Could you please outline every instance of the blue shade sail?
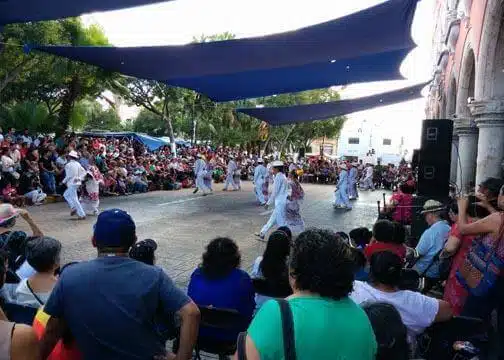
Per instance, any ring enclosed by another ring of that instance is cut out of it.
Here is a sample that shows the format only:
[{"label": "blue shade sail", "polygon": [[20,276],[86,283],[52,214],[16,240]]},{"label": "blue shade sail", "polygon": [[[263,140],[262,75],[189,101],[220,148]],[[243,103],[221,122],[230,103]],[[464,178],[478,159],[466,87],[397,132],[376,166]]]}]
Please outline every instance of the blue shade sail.
[{"label": "blue shade sail", "polygon": [[0,0],[0,24],[18,23],[36,21],[57,19],[78,16],[85,13],[114,10],[151,4],[169,0]]},{"label": "blue shade sail", "polygon": [[272,125],[282,125],[328,119],[333,117],[346,115],[351,113],[368,110],[382,106],[390,105],[422,97],[421,90],[431,81],[384,93],[360,98],[336,101],[324,103],[281,107],[247,108],[237,109],[237,111],[267,122]]},{"label": "blue shade sail", "polygon": [[[417,0],[390,0],[381,4],[341,18],[290,32],[259,37],[175,46],[147,47],[96,47],[38,46],[34,49],[99,66],[110,71],[116,71],[129,76],[160,81],[173,85],[184,86],[204,93],[213,99],[221,101],[317,88],[343,83],[395,79],[398,75],[398,65],[393,72],[385,63],[399,64],[407,52],[415,46],[411,38],[410,29],[416,6]],[[366,81],[366,74],[358,75],[355,69],[359,67],[371,77]],[[350,72],[346,71],[349,62]]]}]

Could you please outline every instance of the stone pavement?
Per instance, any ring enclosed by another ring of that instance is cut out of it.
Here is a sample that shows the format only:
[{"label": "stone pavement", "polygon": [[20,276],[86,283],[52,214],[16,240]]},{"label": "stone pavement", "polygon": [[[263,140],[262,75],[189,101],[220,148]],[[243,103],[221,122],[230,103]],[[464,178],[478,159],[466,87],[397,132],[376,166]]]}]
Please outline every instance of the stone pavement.
[{"label": "stone pavement", "polygon": [[[219,236],[226,236],[236,240],[242,252],[242,268],[249,270],[255,258],[264,251],[265,243],[257,241],[254,235],[268,219],[270,213],[256,204],[251,182],[244,182],[242,192],[221,192],[222,184],[214,184],[215,194],[205,197],[199,194],[193,195],[191,190],[156,192],[125,197],[103,198],[100,209],[120,208],[129,212],[135,220],[139,239],[151,238],[158,241],[157,264],[162,267],[179,286],[186,288],[191,273],[199,263],[206,244],[212,239]],[[334,210],[332,204],[334,186],[324,185],[303,184],[305,191],[305,200],[302,206],[302,213],[307,227],[318,227],[347,232],[358,226],[367,226],[371,227],[377,216],[377,206],[376,201],[382,199],[381,192],[363,192],[352,211]],[[29,208],[35,220],[46,235],[54,237],[63,243],[62,263],[92,258],[97,254],[91,243],[92,229],[95,219],[91,217],[84,221],[71,220],[65,202]],[[28,230],[23,220],[19,219],[16,228]]]}]

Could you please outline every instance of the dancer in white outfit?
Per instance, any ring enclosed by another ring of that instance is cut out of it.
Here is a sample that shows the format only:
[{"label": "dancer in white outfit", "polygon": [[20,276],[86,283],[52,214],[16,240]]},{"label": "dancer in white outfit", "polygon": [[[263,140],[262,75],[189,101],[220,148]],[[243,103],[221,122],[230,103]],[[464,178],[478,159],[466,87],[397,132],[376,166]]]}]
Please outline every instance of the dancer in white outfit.
[{"label": "dancer in white outfit", "polygon": [[79,157],[78,153],[74,149],[68,154],[69,162],[65,166],[65,177],[61,183],[65,184],[67,187],[63,195],[66,201],[71,209],[71,216],[77,214],[78,218],[81,220],[86,218],[86,215],[79,200],[77,192],[81,185],[87,173],[86,171],[77,160]]},{"label": "dancer in white outfit", "polygon": [[225,184],[223,191],[227,191],[228,190],[228,186],[231,185],[233,189],[234,190],[238,190],[238,189],[234,180],[235,171],[237,171],[238,167],[234,159],[234,156],[230,155],[229,157],[229,161],[227,166],[227,170]]},{"label": "dancer in white outfit", "polygon": [[339,165],[340,170],[338,184],[336,185],[337,189],[334,196],[334,208],[342,208],[348,210],[352,209],[349,199],[348,194],[348,177],[347,166],[344,162]]},{"label": "dancer in white outfit", "polygon": [[263,188],[266,176],[267,176],[267,170],[265,166],[262,164],[264,163],[263,159],[259,158],[257,161],[258,165],[256,167],[254,171],[254,186],[256,198],[262,207],[263,206],[267,203],[266,202],[265,197],[263,192]]},{"label": "dancer in white outfit", "polygon": [[260,233],[255,235],[263,239],[268,231],[274,226],[280,227],[287,225],[286,212],[286,205],[289,194],[289,188],[287,179],[283,172],[284,170],[284,162],[276,160],[271,163],[274,175],[273,190],[265,207],[271,206],[274,201],[275,207],[267,223],[263,227]]},{"label": "dancer in white outfit", "polygon": [[206,170],[207,166],[205,160],[203,160],[203,156],[200,154],[197,155],[198,158],[195,163],[194,166],[194,171],[196,179],[196,187],[193,193],[197,193],[199,189],[203,192],[203,196],[205,196],[211,191],[205,184],[204,179],[206,175],[207,171]]}]

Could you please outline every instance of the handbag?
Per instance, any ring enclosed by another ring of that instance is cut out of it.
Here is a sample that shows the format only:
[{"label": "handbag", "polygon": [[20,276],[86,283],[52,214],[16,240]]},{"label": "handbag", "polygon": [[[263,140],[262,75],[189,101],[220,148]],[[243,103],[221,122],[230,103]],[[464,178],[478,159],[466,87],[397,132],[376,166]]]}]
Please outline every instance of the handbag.
[{"label": "handbag", "polygon": [[[283,299],[276,299],[279,305],[281,314],[282,327],[284,350],[284,360],[296,360],[295,338],[294,335],[294,327],[292,311],[289,304],[287,300]],[[246,360],[246,332],[243,332],[238,335],[237,346],[237,356],[238,360]]]},{"label": "handbag", "polygon": [[485,244],[483,241],[476,241],[456,274],[457,278],[468,291],[471,295],[479,297],[486,295],[492,289],[499,277],[504,274],[504,260],[498,257],[497,250],[502,240],[504,233],[504,221],[501,221],[501,225],[497,241],[490,245]]}]

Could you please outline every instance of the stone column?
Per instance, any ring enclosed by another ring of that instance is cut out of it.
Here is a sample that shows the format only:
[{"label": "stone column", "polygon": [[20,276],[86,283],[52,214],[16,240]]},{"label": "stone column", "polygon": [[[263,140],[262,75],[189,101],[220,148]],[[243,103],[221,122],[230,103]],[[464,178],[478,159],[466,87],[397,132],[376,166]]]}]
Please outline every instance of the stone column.
[{"label": "stone column", "polygon": [[469,184],[475,180],[476,164],[478,140],[478,129],[471,119],[457,117],[455,124],[455,129],[458,136],[458,154],[457,158],[458,162],[457,180],[457,184],[459,191],[465,192],[468,190]]},{"label": "stone column", "polygon": [[480,183],[489,177],[501,177],[502,173],[502,169],[501,165],[504,157],[504,100],[485,100],[483,101],[474,101],[468,105],[479,129],[478,152],[476,166],[476,185]]},{"label": "stone column", "polygon": [[450,182],[453,183],[457,183],[457,179],[458,161],[458,141],[459,143],[458,137],[455,131],[454,130],[453,137],[452,146],[451,157],[450,178]]}]

